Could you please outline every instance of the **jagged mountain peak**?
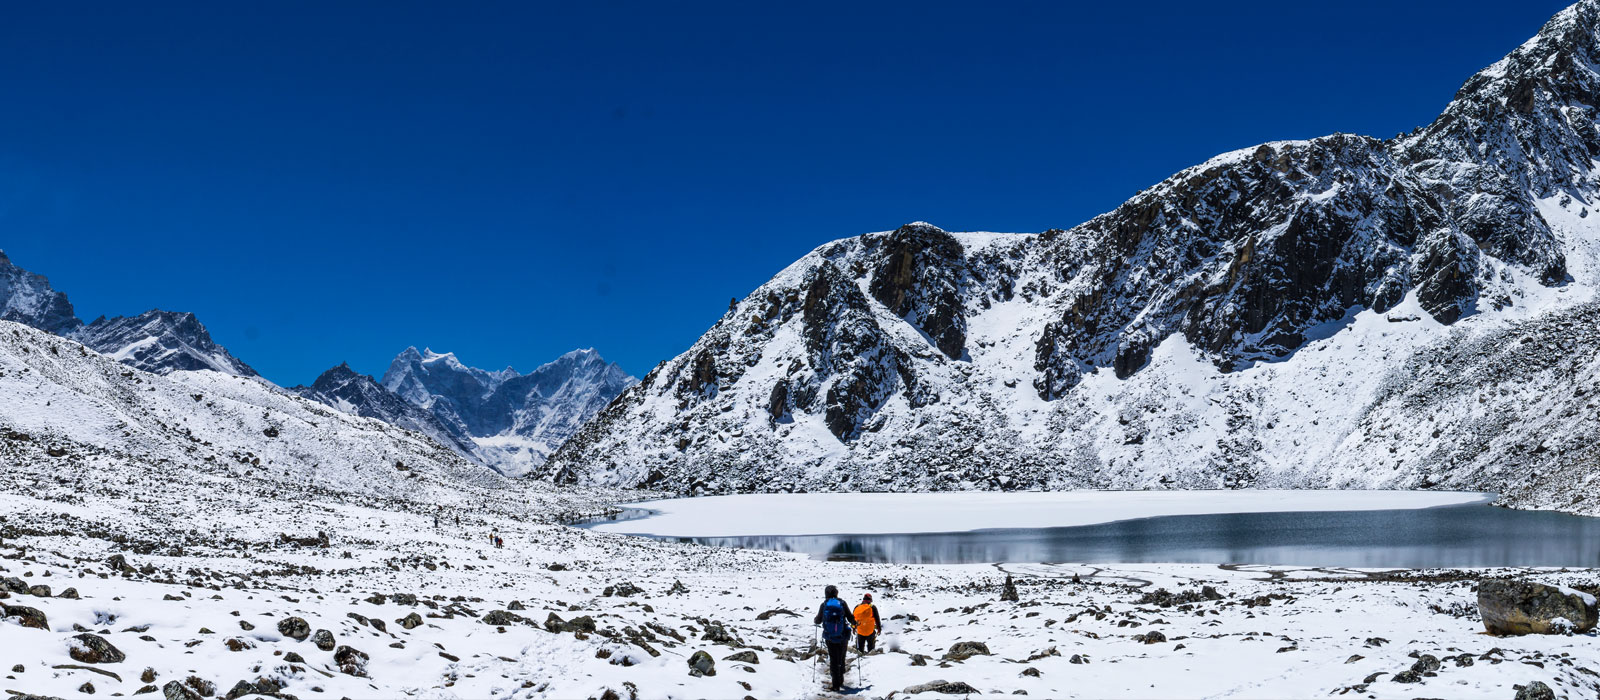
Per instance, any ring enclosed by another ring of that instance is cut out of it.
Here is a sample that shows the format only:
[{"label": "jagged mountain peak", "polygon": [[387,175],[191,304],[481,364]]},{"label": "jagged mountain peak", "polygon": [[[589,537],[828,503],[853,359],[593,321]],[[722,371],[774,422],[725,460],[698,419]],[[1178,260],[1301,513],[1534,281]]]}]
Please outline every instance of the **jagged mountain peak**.
[{"label": "jagged mountain peak", "polygon": [[135,367],[160,374],[181,370],[210,370],[243,377],[259,377],[255,370],[213,340],[208,330],[193,313],[153,309],[132,317],[101,317],[73,332],[71,337],[103,354]]},{"label": "jagged mountain peak", "polygon": [[65,293],[53,289],[46,277],[26,270],[16,265],[4,252],[0,250],[0,320],[17,322],[57,334],[70,333],[81,325]]},{"label": "jagged mountain peak", "polygon": [[[567,442],[545,467],[557,480],[671,488],[683,491],[875,489],[1232,487],[1276,483],[1300,486],[1458,484],[1528,491],[1529,485],[1466,472],[1468,464],[1520,462],[1491,447],[1455,445],[1400,461],[1373,451],[1414,433],[1375,417],[1399,410],[1387,404],[1440,347],[1525,319],[1570,313],[1600,292],[1600,224],[1589,210],[1600,196],[1600,136],[1594,128],[1596,2],[1586,1],[1558,15],[1536,38],[1471,80],[1431,125],[1389,141],[1349,133],[1263,144],[1219,155],[1149,187],[1118,207],[1073,228],[1023,235],[952,233],[921,223],[822,244],[734,305],[688,350],[649,373]],[[1469,418],[1450,419],[1455,430],[1480,430]],[[1431,399],[1408,395],[1407,404],[1435,406]],[[1352,454],[1377,466],[1355,469]]]}]

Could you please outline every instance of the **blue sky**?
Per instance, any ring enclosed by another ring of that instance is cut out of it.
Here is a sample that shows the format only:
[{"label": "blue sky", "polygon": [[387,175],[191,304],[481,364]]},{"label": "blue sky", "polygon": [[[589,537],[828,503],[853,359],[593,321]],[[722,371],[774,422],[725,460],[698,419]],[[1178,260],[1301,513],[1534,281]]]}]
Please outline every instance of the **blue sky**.
[{"label": "blue sky", "polygon": [[825,241],[924,219],[950,230],[1034,231],[1076,225],[1189,164],[1257,142],[1350,132],[1386,137],[1431,121],[1467,77],[1527,39],[1566,2],[1393,1],[1308,4],[1248,1],[1225,3],[561,3],[23,3],[9,7],[0,34],[0,248],[68,293],[82,317],[132,314],[154,307],[196,312],[218,340],[279,384],[302,383],[342,361],[377,376],[406,345],[454,351],[469,365],[531,369],[569,349],[592,346],[637,376],[688,347],[727,307],[790,262]]}]

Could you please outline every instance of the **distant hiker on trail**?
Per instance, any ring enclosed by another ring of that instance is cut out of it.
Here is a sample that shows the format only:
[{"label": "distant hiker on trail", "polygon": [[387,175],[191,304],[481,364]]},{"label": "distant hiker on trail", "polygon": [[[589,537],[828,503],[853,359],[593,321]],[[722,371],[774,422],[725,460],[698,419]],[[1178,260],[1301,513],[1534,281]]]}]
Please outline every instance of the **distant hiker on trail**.
[{"label": "distant hiker on trail", "polygon": [[496,535],[494,539],[494,543],[497,548],[503,547],[503,539],[497,535]]},{"label": "distant hiker on trail", "polygon": [[854,626],[854,621],[849,614],[845,602],[838,597],[838,588],[833,585],[828,585],[825,590],[825,598],[813,623],[821,626],[821,636],[827,647],[833,692],[840,692],[843,688],[843,682],[846,665],[846,655],[850,635]]},{"label": "distant hiker on trail", "polygon": [[881,629],[881,620],[877,608],[872,602],[872,594],[866,593],[861,603],[852,611],[855,624],[856,644],[858,653],[864,654],[875,649],[875,640],[878,633]]}]

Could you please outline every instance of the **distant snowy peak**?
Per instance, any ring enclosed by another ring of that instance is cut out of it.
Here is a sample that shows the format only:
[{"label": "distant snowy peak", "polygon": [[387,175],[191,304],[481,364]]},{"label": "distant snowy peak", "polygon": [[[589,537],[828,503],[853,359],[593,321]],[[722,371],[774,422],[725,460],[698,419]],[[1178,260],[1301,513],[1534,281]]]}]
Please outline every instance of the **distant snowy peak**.
[{"label": "distant snowy peak", "polygon": [[258,377],[257,372],[213,340],[205,326],[192,313],[164,311],[157,309],[132,317],[99,318],[70,334],[72,338],[103,354],[126,364],[159,374],[175,371],[210,370],[241,377]]},{"label": "distant snowy peak", "polygon": [[58,334],[70,333],[81,324],[65,294],[52,288],[47,278],[23,269],[14,264],[4,252],[0,250],[0,320],[13,321]]},{"label": "distant snowy peak", "polygon": [[493,486],[503,483],[499,475],[434,442],[381,422],[344,414],[251,379],[210,372],[176,372],[164,376],[131,369],[72,341],[18,324],[0,321],[0,464],[70,462],[112,478],[153,480],[152,487],[181,488],[203,483],[212,489],[237,489],[245,475],[252,477],[250,488],[269,488],[268,494],[304,494],[333,491],[376,496],[403,495],[429,504],[458,502],[460,482]]},{"label": "distant snowy peak", "polygon": [[573,351],[524,375],[511,368],[493,372],[465,365],[454,354],[410,347],[396,356],[383,376],[381,385],[409,403],[432,414],[438,422],[456,432],[472,436],[480,451],[475,454],[506,474],[522,474],[535,468],[586,421],[637,380],[592,349]]},{"label": "distant snowy peak", "polygon": [[370,376],[357,373],[344,362],[320,375],[311,386],[298,386],[288,389],[297,395],[329,406],[349,414],[377,419],[396,426],[424,434],[468,457],[476,457],[477,447],[459,426],[443,423],[428,410],[408,402],[380,384]]},{"label": "distant snowy peak", "polygon": [[[1600,0],[1585,0],[1557,15],[1530,41],[1467,81],[1433,124],[1389,140],[1347,134],[1269,143],[1220,155],[1154,184],[1118,207],[1073,228],[1018,235],[947,232],[924,222],[823,244],[736,303],[687,351],[650,372],[551,455],[544,471],[557,480],[677,489],[686,492],[1004,488],[1212,488],[1275,484],[1299,487],[1451,485],[1500,491],[1519,504],[1594,498],[1599,481],[1569,478],[1586,467],[1559,447],[1593,437],[1587,412],[1517,423],[1515,444],[1452,439],[1508,431],[1437,400],[1456,385],[1408,395],[1412,383],[1450,362],[1443,376],[1478,377],[1477,398],[1455,396],[1461,406],[1486,404],[1491,386],[1535,419],[1557,409],[1528,388],[1564,381],[1583,388],[1592,372],[1543,359],[1514,387],[1481,339],[1525,343],[1528,349],[1590,347],[1588,305],[1600,291],[1600,135],[1594,119],[1600,93]],[[1524,340],[1513,324],[1538,318]]]}]

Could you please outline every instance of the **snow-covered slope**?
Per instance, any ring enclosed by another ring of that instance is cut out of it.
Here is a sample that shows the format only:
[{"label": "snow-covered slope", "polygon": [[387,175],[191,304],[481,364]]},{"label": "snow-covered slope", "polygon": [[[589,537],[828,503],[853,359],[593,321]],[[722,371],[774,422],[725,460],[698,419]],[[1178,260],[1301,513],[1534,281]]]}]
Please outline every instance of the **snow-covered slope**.
[{"label": "snow-covered slope", "polygon": [[382,379],[383,387],[429,413],[452,434],[470,435],[477,448],[471,453],[507,475],[522,475],[542,465],[548,454],[570,437],[586,421],[636,380],[616,365],[605,361],[594,349],[573,351],[524,375],[509,367],[495,373],[464,365],[452,354],[409,348],[396,357]]},{"label": "snow-covered slope", "polygon": [[13,321],[56,333],[69,333],[81,324],[65,294],[53,289],[45,277],[25,270],[14,264],[4,252],[0,250],[0,320]]},{"label": "snow-covered slope", "polygon": [[192,313],[163,311],[156,308],[134,317],[99,318],[67,335],[95,350],[133,367],[161,374],[182,370],[210,370],[237,376],[258,377],[254,369],[229,353],[227,349],[213,341],[208,331]]},{"label": "snow-covered slope", "polygon": [[561,481],[653,486],[684,491],[956,489],[974,488],[1423,487],[1481,488],[1503,492],[1508,503],[1594,511],[1595,418],[1589,399],[1597,385],[1594,290],[1600,286],[1600,218],[1589,215],[1600,189],[1594,166],[1600,144],[1593,117],[1600,86],[1600,1],[1585,0],[1556,15],[1533,39],[1470,79],[1433,124],[1388,141],[1350,135],[1268,144],[1220,155],[1149,188],[1115,210],[1069,230],[1027,235],[948,233],[924,223],[824,244],[739,302],[689,350],[647,375],[551,457],[545,472]]},{"label": "snow-covered slope", "polygon": [[205,371],[157,375],[126,367],[75,342],[15,323],[0,322],[0,451],[0,464],[59,462],[114,478],[156,479],[226,490],[229,484],[251,483],[280,495],[300,491],[454,500],[453,483],[479,484],[498,483],[500,476],[421,436],[375,420],[347,415],[250,379]]}]

